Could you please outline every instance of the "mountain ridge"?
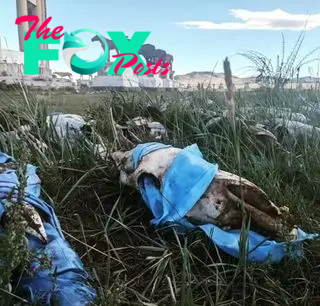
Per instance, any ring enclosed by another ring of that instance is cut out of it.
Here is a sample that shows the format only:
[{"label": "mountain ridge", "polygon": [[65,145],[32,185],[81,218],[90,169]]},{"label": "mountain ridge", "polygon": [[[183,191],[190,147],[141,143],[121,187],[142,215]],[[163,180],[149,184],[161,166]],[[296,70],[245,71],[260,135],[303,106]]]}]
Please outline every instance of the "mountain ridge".
[{"label": "mountain ridge", "polygon": [[[220,72],[221,73],[217,73],[210,71],[194,71],[184,74],[176,75],[174,80],[182,85],[187,86],[192,86],[192,87],[196,86],[200,83],[206,86],[210,85],[215,86],[220,86],[218,87],[224,86],[224,73]],[[256,84],[256,76],[246,77],[241,77],[233,75],[232,78],[235,85],[240,87],[244,86],[248,86],[250,84]],[[304,76],[299,78],[299,82],[304,83],[309,83],[311,84],[320,82],[320,78],[316,77],[308,76]],[[296,82],[296,78],[292,78],[290,83],[292,82]]]}]

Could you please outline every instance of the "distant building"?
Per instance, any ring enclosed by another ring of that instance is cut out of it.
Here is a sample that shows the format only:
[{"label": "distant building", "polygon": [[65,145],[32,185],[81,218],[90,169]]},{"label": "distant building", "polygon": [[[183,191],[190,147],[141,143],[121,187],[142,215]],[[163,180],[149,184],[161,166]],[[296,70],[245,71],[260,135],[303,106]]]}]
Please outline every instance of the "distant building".
[{"label": "distant building", "polygon": [[[0,76],[14,76],[18,75],[19,76],[23,75],[23,67],[24,59],[23,52],[13,50],[5,49],[1,49],[0,47]],[[0,42],[0,46],[1,48],[1,44]]]},{"label": "distant building", "polygon": [[[32,24],[23,23],[20,25],[18,25],[19,51],[6,49],[2,49],[1,38],[0,36],[0,76],[9,76],[14,77],[23,75],[24,67],[24,33],[28,31]],[[37,31],[40,25],[45,21],[47,17],[46,6],[46,0],[16,0],[17,17],[28,15],[37,15],[39,18],[39,22],[34,30]],[[51,72],[48,61],[40,61],[39,68],[39,75],[45,76],[46,75],[51,75]],[[48,49],[48,45],[40,45],[39,48],[44,49]]]}]

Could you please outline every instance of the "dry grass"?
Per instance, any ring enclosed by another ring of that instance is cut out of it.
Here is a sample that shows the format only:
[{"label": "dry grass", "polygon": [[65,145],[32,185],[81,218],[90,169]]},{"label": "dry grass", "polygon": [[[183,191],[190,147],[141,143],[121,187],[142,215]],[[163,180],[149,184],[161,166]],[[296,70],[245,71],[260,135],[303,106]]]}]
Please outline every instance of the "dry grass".
[{"label": "dry grass", "polygon": [[[66,237],[77,251],[94,277],[99,296],[98,305],[320,305],[320,246],[318,242],[306,242],[304,258],[297,260],[285,260],[279,264],[269,265],[257,265],[230,257],[219,250],[200,232],[194,232],[182,238],[172,229],[155,230],[148,224],[152,217],[136,192],[119,185],[117,172],[110,160],[104,161],[93,155],[92,151],[81,139],[73,144],[50,139],[45,132],[43,119],[49,110],[57,110],[87,114],[98,120],[98,129],[108,147],[113,149],[116,144],[112,131],[111,110],[113,120],[122,124],[127,118],[145,114],[146,106],[153,105],[162,108],[166,104],[166,109],[158,119],[169,128],[170,143],[180,147],[196,142],[207,159],[218,163],[222,169],[242,175],[263,188],[274,202],[290,207],[297,219],[298,224],[306,231],[318,232],[320,217],[320,167],[318,159],[320,152],[319,139],[301,140],[298,145],[293,145],[288,138],[281,143],[292,153],[289,158],[271,148],[259,148],[240,126],[227,121],[220,127],[206,125],[215,112],[220,114],[226,109],[223,94],[202,89],[188,93],[108,93],[97,95],[72,95],[43,97],[27,94],[28,102],[18,93],[1,93],[2,106],[11,109],[19,109],[19,117],[34,123],[34,134],[46,141],[49,146],[49,153],[44,157],[34,151],[29,161],[39,166],[41,179],[43,183],[43,197],[54,206],[62,224]],[[272,106],[289,107],[294,111],[308,103],[318,107],[319,96],[317,92],[260,90],[247,93],[235,92],[236,106]],[[1,150],[20,158],[24,155],[16,143],[1,143]],[[258,113],[256,119],[258,123],[262,114]],[[318,119],[313,119],[315,124],[319,124]],[[17,118],[11,118],[12,124]]]}]

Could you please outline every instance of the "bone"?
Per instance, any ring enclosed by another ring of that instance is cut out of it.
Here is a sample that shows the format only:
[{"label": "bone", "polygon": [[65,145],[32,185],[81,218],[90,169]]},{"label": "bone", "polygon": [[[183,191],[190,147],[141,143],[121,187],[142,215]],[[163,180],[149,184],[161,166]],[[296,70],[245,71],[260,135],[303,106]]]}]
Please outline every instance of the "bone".
[{"label": "bone", "polygon": [[[291,216],[287,207],[279,207],[269,200],[268,196],[263,190],[253,183],[234,174],[219,169],[214,179],[203,195],[186,215],[191,220],[197,224],[202,224],[211,223],[224,228],[240,228],[242,223],[243,213],[241,204],[245,211],[251,218],[257,231],[262,233],[266,233],[271,237],[281,237],[283,232],[289,233],[295,225],[289,222]],[[120,152],[120,151],[113,153],[112,157],[116,163],[120,173],[120,179],[121,183],[132,187],[138,189],[139,185],[139,179],[146,175],[151,175],[157,179],[160,183],[159,189],[164,181],[167,170],[169,169],[176,156],[182,149],[171,147],[152,152],[143,157],[136,169],[133,166],[133,162],[132,151]]]}]

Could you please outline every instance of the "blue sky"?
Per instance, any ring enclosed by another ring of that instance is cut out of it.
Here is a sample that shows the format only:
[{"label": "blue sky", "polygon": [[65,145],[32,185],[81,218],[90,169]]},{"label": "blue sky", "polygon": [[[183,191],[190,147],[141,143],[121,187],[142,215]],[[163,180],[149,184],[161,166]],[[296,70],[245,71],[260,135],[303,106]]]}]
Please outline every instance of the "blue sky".
[{"label": "blue sky", "polygon": [[[320,45],[320,1],[311,0],[272,0],[258,1],[248,0],[244,1],[236,0],[164,0],[160,1],[140,0],[135,1],[129,0],[89,0],[47,0],[47,6],[48,16],[54,17],[48,27],[52,28],[62,25],[67,32],[83,28],[90,28],[106,36],[106,31],[124,31],[129,37],[136,31],[152,31],[146,43],[150,43],[174,55],[174,69],[177,75],[193,71],[211,71],[218,61],[215,72],[220,72],[222,68],[221,62],[226,56],[230,57],[233,73],[240,76],[250,75],[254,72],[247,69],[249,63],[235,54],[245,50],[252,50],[259,51],[270,57],[275,59],[282,46],[281,33],[285,35],[287,53],[289,53],[299,34],[299,30],[305,19],[309,18],[309,27],[304,44],[301,50],[301,56]],[[2,47],[5,47],[4,36],[10,49],[18,49],[17,27],[15,24],[16,12],[14,0],[0,0],[0,32],[2,39]],[[101,48],[96,42],[88,50],[76,54],[85,59],[92,60],[100,54]],[[60,54],[60,61],[49,63],[54,70],[69,71]],[[85,43],[89,43],[90,37],[85,35],[79,35]],[[306,66],[302,74],[309,74]],[[53,44],[50,48],[58,48]]]}]

